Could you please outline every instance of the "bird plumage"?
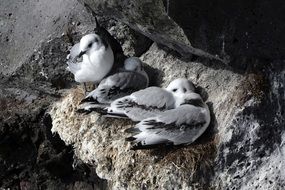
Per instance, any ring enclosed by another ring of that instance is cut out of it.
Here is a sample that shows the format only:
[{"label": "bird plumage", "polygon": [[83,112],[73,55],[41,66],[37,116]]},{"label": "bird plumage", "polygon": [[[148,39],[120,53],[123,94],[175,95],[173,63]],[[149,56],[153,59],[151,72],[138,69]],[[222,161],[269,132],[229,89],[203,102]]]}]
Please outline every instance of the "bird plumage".
[{"label": "bird plumage", "polygon": [[[113,65],[114,60],[114,56],[112,50],[109,46],[104,44],[102,39],[98,35],[94,34],[89,34],[82,37],[79,45],[75,44],[76,47],[73,47],[69,57],[70,59],[67,61],[68,67],[66,68],[74,74],[75,81],[81,83],[88,82],[99,83],[110,71]],[[82,62],[75,63],[75,58],[79,56],[83,51],[83,58]],[[75,48],[80,48],[78,49]]]},{"label": "bird plumage", "polygon": [[112,115],[117,114],[123,115],[134,121],[140,121],[149,117],[155,116],[157,113],[162,112],[166,110],[173,109],[176,107],[176,102],[179,102],[175,99],[179,99],[179,96],[187,92],[195,90],[195,88],[193,84],[187,80],[181,79],[176,79],[169,84],[167,88],[154,87],[150,87],[133,93],[131,95],[120,98],[111,103],[111,106],[107,108],[106,116],[108,117]]},{"label": "bird plumage", "polygon": [[[102,108],[110,105],[111,102],[117,99],[130,94],[138,90],[146,88],[148,85],[148,80],[149,82],[148,76],[143,69],[141,61],[137,57],[132,57],[125,60],[124,68],[122,68],[116,73],[108,77],[101,81],[98,87],[87,95],[80,103],[86,103],[87,101],[87,106],[83,105],[81,109],[85,109],[89,112],[91,107],[92,108],[98,107]],[[94,109],[97,111],[99,109]]]},{"label": "bird plumage", "polygon": [[[129,141],[135,142],[134,149],[142,149],[148,147],[157,147],[153,145],[169,144],[178,145],[183,145],[190,144],[196,140],[207,128],[210,122],[210,115],[208,107],[202,100],[203,99],[197,100],[196,98],[196,102],[200,101],[203,104],[195,104],[195,105],[184,103],[178,106],[177,108],[158,113],[156,116],[145,119],[141,121],[132,129],[129,129],[126,131],[132,133],[132,136],[127,138],[128,142]],[[184,101],[189,103],[192,101]]]}]

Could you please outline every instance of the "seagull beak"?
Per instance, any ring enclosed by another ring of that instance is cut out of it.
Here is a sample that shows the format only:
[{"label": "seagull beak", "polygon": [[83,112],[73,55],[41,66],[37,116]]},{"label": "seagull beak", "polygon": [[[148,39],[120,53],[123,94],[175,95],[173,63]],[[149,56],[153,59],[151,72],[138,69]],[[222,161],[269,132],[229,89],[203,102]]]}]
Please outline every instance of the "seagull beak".
[{"label": "seagull beak", "polygon": [[83,57],[81,56],[86,53],[86,51],[81,51],[78,56],[79,58]]}]

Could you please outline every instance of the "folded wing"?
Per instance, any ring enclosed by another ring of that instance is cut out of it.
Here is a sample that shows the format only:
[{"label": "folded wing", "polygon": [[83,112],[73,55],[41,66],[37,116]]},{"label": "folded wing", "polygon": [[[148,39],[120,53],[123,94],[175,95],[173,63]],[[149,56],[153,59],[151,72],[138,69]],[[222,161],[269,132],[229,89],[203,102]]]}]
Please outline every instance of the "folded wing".
[{"label": "folded wing", "polygon": [[132,137],[127,139],[132,141],[137,142],[137,146],[143,147],[144,146],[154,145],[161,144],[168,144],[170,143],[174,145],[189,144],[196,140],[206,129],[209,124],[210,120],[209,112],[207,107],[198,107],[191,105],[183,105],[178,108],[162,112],[155,117],[148,118],[143,120],[134,127],[136,128],[128,131],[136,131]]}]

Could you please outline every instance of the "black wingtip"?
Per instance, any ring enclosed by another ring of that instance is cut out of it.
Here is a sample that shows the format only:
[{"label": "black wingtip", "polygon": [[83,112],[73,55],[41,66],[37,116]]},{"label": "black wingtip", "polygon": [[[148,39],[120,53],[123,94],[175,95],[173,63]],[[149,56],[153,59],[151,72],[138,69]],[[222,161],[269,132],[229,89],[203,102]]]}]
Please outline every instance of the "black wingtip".
[{"label": "black wingtip", "polygon": [[106,109],[98,108],[97,107],[96,112],[102,115],[107,115],[108,113],[108,111]]},{"label": "black wingtip", "polygon": [[105,108],[97,107],[93,107],[88,109],[92,112],[96,112],[102,115],[106,115],[107,114],[107,110],[103,109]]},{"label": "black wingtip", "polygon": [[103,115],[107,114],[107,110],[103,109],[105,108],[97,107],[94,107],[86,109],[83,108],[77,109],[76,112],[82,114],[88,114],[92,112],[95,112],[100,114]]},{"label": "black wingtip", "polygon": [[96,104],[100,104],[99,103],[96,98],[95,100],[91,95],[90,97],[87,97],[81,100],[82,101],[78,104],[82,104],[87,102],[91,102]]},{"label": "black wingtip", "polygon": [[106,112],[101,114],[104,115],[107,117],[123,118],[129,118],[124,114],[123,114],[108,112],[107,110],[103,110]]},{"label": "black wingtip", "polygon": [[130,137],[125,138],[126,141],[131,142],[136,140],[136,138],[132,136]]},{"label": "black wingtip", "polygon": [[92,111],[84,109],[83,107],[82,109],[78,109],[77,108],[76,113],[82,114],[86,114],[86,115],[92,112]]}]

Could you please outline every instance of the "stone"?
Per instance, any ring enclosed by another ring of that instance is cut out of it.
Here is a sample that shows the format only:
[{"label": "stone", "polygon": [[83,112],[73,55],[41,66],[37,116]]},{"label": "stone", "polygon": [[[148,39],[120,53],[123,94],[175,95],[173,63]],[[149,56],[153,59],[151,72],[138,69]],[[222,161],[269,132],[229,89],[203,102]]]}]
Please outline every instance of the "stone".
[{"label": "stone", "polygon": [[[34,54],[34,50],[38,50],[42,43],[55,38],[64,35],[67,43],[71,42],[72,43],[77,42],[82,35],[92,31],[95,26],[95,21],[91,14],[79,3],[75,0],[54,0],[47,2],[42,0],[35,2],[31,0],[20,1],[11,3],[9,0],[2,0],[0,8],[0,61],[0,73],[9,76],[15,72],[20,67]],[[105,17],[103,18],[99,18],[103,26],[109,28],[112,34],[116,33],[115,37],[122,43],[123,42],[130,43],[129,50],[132,54],[137,56],[146,50],[145,47],[148,47],[152,42],[139,33],[134,33],[131,29],[127,29],[124,24],[119,24],[115,25],[115,21]],[[144,45],[138,45],[138,41],[143,41]],[[131,48],[135,46],[137,47],[136,52]],[[9,16],[11,12],[13,15]]]},{"label": "stone", "polygon": [[[163,149],[148,151],[130,151],[130,146],[124,139],[127,135],[124,130],[135,124],[120,120],[103,118],[95,113],[87,115],[81,115],[76,112],[78,104],[83,97],[82,90],[76,89],[69,91],[63,99],[54,104],[49,112],[53,120],[53,126],[52,131],[58,133],[65,142],[74,146],[76,155],[85,162],[96,166],[96,171],[100,178],[107,179],[110,189],[137,189],[141,188],[152,189],[199,189],[212,188],[216,189],[237,188],[250,188],[260,187],[281,188],[284,183],[284,176],[280,176],[284,167],[284,162],[281,158],[283,146],[279,144],[285,140],[282,135],[284,131],[284,119],[280,111],[284,103],[284,97],[278,93],[283,92],[284,70],[281,63],[282,72],[274,71],[270,73],[249,73],[241,74],[228,70],[210,68],[198,62],[185,62],[159,48],[155,43],[141,58],[146,64],[152,67],[156,74],[152,74],[154,81],[159,81],[160,86],[167,86],[171,80],[180,77],[185,77],[192,80],[197,85],[198,89],[210,106],[212,113],[212,121],[207,131],[193,145],[180,149]],[[260,182],[265,177],[262,171],[269,170],[271,175],[266,175],[269,180]],[[267,160],[273,160],[272,164],[268,164]],[[269,108],[273,103],[276,107]],[[267,136],[272,134],[274,138]],[[268,113],[264,111],[271,109]],[[275,159],[273,155],[278,155]],[[270,186],[272,182],[274,186]]]},{"label": "stone", "polygon": [[173,21],[167,14],[162,0],[156,0],[142,1],[138,0],[132,1],[100,0],[102,1],[88,0],[79,0],[81,3],[98,14],[106,15],[121,21],[129,25],[133,29],[143,34],[151,39],[156,42],[164,45],[177,51],[184,57],[189,58],[192,54],[213,59],[218,60],[224,63],[228,63],[228,60],[221,58],[217,55],[213,55],[207,52],[197,48],[193,47],[188,39],[185,34],[182,28]]},{"label": "stone", "polygon": [[139,32],[147,36],[154,41],[164,45],[177,51],[185,57],[189,57],[190,54],[206,57],[213,59],[217,59],[235,68],[239,68],[243,58],[252,58],[267,59],[271,60],[284,58],[284,47],[285,39],[283,33],[285,27],[283,23],[284,18],[283,13],[285,6],[280,0],[273,3],[263,0],[255,3],[242,1],[232,3],[225,0],[217,2],[211,2],[204,0],[194,2],[186,0],[150,0],[146,1],[134,0],[126,0],[122,1],[112,0],[79,0],[79,2],[88,6],[99,14],[107,15],[123,22]]},{"label": "stone", "polygon": [[[285,99],[284,95],[285,71],[282,51],[284,47],[282,12],[283,3],[259,1],[254,3],[241,1],[236,3],[199,1],[195,2],[183,1],[129,1],[81,0],[81,4],[74,0],[69,1],[65,0],[11,2],[4,0],[0,7],[0,37],[0,55],[1,59],[0,82],[0,189],[28,189],[183,189],[281,189],[285,186],[284,161],[284,117]],[[146,69],[150,76],[151,85],[165,86],[174,78],[185,77],[193,81],[197,86],[198,91],[208,103],[211,111],[211,124],[205,133],[193,144],[182,148],[163,148],[156,150],[132,151],[129,144],[123,139],[128,136],[123,131],[134,124],[123,120],[103,118],[96,114],[82,115],[75,113],[79,102],[83,97],[82,89],[74,82],[71,74],[66,71],[65,59],[69,48],[85,34],[93,31],[95,18],[84,8],[84,2],[99,15],[98,19],[122,45],[126,55],[139,57],[145,64]],[[231,62],[226,65],[219,61],[202,58],[208,55],[212,56],[218,54],[221,59],[230,58]],[[203,57],[188,56],[193,53]],[[201,54],[192,50],[202,49]]]}]

